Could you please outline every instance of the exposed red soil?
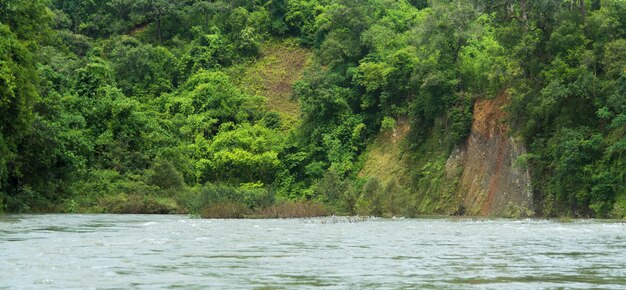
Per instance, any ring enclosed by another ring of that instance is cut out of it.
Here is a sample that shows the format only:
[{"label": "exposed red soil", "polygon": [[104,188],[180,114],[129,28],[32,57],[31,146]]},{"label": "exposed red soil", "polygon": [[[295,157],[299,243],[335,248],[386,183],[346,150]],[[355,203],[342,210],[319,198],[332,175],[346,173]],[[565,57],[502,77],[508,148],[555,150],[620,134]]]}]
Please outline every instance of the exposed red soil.
[{"label": "exposed red soil", "polygon": [[478,215],[499,215],[513,206],[522,209],[530,209],[530,180],[528,172],[513,165],[515,159],[524,153],[524,148],[509,135],[510,128],[506,124],[507,115],[503,108],[508,102],[506,93],[499,93],[495,99],[480,99],[475,102],[473,114],[474,118],[470,135],[465,145],[451,155],[446,168],[455,168],[462,167],[459,189],[463,197],[463,204],[467,209],[467,214]]}]

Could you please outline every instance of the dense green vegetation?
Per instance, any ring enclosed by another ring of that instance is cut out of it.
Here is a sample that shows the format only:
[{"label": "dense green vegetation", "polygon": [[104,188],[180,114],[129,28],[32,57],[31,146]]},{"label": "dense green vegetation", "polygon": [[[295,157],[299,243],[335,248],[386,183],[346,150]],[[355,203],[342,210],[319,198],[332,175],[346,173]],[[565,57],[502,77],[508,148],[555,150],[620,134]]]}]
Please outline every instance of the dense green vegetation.
[{"label": "dense green vegetation", "polygon": [[[391,215],[413,215],[425,212],[414,201],[438,177],[427,174],[431,167],[442,167],[446,155],[469,134],[472,103],[475,98],[490,98],[505,91],[509,98],[508,110],[513,134],[520,137],[531,152],[517,161],[532,170],[537,215],[624,217],[626,207],[626,2],[619,0],[470,0],[367,0],[177,0],[3,0],[0,6],[0,211],[183,212],[238,217],[245,213],[277,210],[290,201],[296,207],[321,213]],[[302,78],[294,84],[295,98],[300,102],[301,120],[293,121],[294,111],[281,112],[266,105],[266,96],[245,86],[251,77],[240,72],[254,64],[264,46],[290,42],[290,37],[315,53]],[[393,129],[397,118],[407,118],[411,125],[409,153],[419,166],[408,184],[382,184],[376,179],[357,176],[363,164],[362,154],[377,132]],[[438,155],[429,150],[438,139]]]}]

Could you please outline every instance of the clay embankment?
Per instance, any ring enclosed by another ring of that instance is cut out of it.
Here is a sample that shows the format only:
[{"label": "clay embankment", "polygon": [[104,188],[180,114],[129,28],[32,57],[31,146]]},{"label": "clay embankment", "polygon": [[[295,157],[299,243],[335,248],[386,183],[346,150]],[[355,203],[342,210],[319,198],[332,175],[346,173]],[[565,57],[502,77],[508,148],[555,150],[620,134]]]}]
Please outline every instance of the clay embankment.
[{"label": "clay embankment", "polygon": [[506,94],[500,94],[495,99],[487,100],[477,100],[474,105],[474,119],[472,124],[471,133],[465,144],[453,151],[446,164],[446,171],[449,178],[459,178],[459,185],[458,189],[461,196],[461,212],[468,215],[507,215],[524,216],[532,214],[532,195],[529,171],[514,165],[514,161],[526,151],[520,142],[509,136],[509,128],[506,124],[506,114],[502,108],[507,102]]}]

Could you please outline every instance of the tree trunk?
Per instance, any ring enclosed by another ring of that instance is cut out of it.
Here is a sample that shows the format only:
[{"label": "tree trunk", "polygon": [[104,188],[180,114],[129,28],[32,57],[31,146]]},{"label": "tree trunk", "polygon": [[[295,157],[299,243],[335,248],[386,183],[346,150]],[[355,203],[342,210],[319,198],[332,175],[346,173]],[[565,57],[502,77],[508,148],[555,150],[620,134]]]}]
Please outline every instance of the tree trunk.
[{"label": "tree trunk", "polygon": [[526,26],[527,22],[527,1],[525,0],[521,0],[519,1],[521,16],[521,20],[524,26]]},{"label": "tree trunk", "polygon": [[74,34],[78,34],[78,32],[79,22],[78,17],[72,17],[72,29]]},{"label": "tree trunk", "polygon": [[160,17],[157,17],[156,22],[157,27],[157,31],[158,41],[160,45],[162,44],[162,40],[161,27],[161,21]]},{"label": "tree trunk", "polygon": [[599,10],[601,8],[601,4],[600,0],[592,0],[591,4],[590,5],[590,10],[595,11],[595,10]]},{"label": "tree trunk", "polygon": [[586,4],[584,0],[580,0],[579,3],[580,12],[582,17],[585,18],[586,16]]}]

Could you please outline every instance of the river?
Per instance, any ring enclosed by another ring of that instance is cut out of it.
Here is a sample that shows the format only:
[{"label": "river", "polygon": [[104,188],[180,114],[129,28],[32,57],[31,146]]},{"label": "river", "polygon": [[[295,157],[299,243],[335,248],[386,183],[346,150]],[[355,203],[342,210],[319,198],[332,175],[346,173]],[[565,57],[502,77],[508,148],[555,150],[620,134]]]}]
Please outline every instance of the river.
[{"label": "river", "polygon": [[285,289],[320,288],[337,289],[355,289],[441,288],[460,289],[599,288],[626,289],[626,227],[624,223],[586,220],[563,223],[543,220],[488,220],[431,218],[419,219],[364,219],[332,217],[309,219],[263,220],[204,220],[172,215],[0,215],[0,289],[140,288]]}]

